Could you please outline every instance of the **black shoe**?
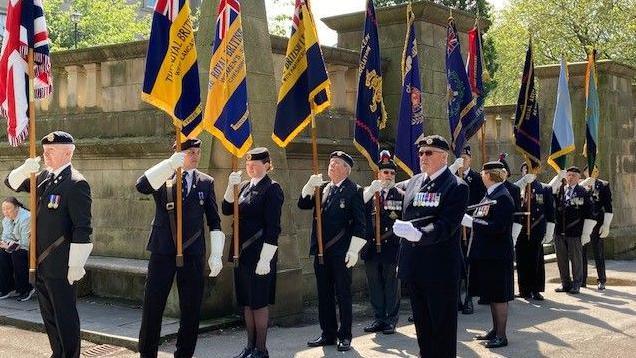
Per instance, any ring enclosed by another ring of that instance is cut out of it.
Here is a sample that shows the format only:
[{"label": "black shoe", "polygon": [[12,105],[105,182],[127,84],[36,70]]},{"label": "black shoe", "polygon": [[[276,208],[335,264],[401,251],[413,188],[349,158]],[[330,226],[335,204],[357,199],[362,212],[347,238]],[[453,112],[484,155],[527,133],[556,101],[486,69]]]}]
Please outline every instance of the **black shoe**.
[{"label": "black shoe", "polygon": [[574,288],[570,289],[569,293],[572,294],[579,294],[580,292],[580,288],[578,287],[572,287]]},{"label": "black shoe", "polygon": [[477,302],[479,305],[488,305],[489,303],[484,300],[480,298]]},{"label": "black shoe", "polygon": [[508,342],[506,337],[496,337],[484,343],[485,348],[496,348],[503,347],[508,345]]},{"label": "black shoe", "polygon": [[597,285],[598,290],[604,290],[605,288],[605,283],[598,283],[598,287]]},{"label": "black shoe", "polygon": [[338,351],[349,351],[351,348],[350,340],[348,339],[343,339],[338,341],[337,348]]},{"label": "black shoe", "polygon": [[495,338],[496,338],[496,333],[494,330],[490,330],[485,334],[477,335],[473,337],[474,340],[489,341]]},{"label": "black shoe", "polygon": [[393,324],[386,324],[382,332],[382,333],[386,335],[393,334],[396,332],[395,329],[395,325]]},{"label": "black shoe", "polygon": [[586,283],[583,283],[583,285],[582,283],[580,287],[583,288],[587,288],[587,287]]},{"label": "black shoe", "polygon": [[334,345],[336,344],[335,339],[329,339],[322,336],[319,337],[313,340],[308,341],[307,344],[310,347],[314,347],[327,346]]},{"label": "black shoe", "polygon": [[31,290],[18,296],[17,301],[24,302],[29,300],[32,298],[36,291],[35,288],[32,288]]},{"label": "black shoe", "polygon": [[370,333],[379,332],[383,331],[385,327],[385,324],[382,322],[375,320],[377,321],[374,321],[370,324],[363,328],[364,332]]},{"label": "black shoe", "polygon": [[408,322],[413,323],[414,321],[414,320],[413,316],[409,316],[407,320]]},{"label": "black shoe", "polygon": [[462,314],[466,315],[473,314],[474,310],[472,300],[466,302],[462,310]]},{"label": "black shoe", "polygon": [[540,292],[533,292],[532,294],[532,298],[533,300],[542,301],[544,300],[544,298]]},{"label": "black shoe", "polygon": [[524,293],[526,292],[522,293],[521,292],[517,295],[515,295],[516,297],[525,299],[526,300],[530,300],[532,296],[531,293]]},{"label": "black shoe", "polygon": [[247,358],[269,358],[269,355],[267,350],[263,351],[257,350],[259,349],[254,349],[251,354],[246,357]]},{"label": "black shoe", "polygon": [[236,358],[246,358],[250,356],[254,350],[254,348],[251,348],[245,347],[239,355],[233,357]]},{"label": "black shoe", "polygon": [[15,290],[11,290],[13,291],[4,292],[0,293],[0,300],[10,298],[15,297],[19,295]]},{"label": "black shoe", "polygon": [[560,286],[556,288],[555,291],[556,292],[560,293],[565,292],[570,292],[571,288],[566,286]]}]

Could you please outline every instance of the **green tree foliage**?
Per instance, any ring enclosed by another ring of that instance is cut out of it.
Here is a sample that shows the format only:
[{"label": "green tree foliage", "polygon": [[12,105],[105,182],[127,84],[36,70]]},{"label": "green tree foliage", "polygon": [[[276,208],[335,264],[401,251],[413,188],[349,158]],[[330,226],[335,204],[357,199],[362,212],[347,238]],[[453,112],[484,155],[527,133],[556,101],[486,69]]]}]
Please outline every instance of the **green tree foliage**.
[{"label": "green tree foliage", "polygon": [[501,66],[495,77],[499,84],[488,99],[488,104],[499,104],[514,103],[517,99],[524,59],[530,33],[532,33],[535,65],[558,63],[562,55],[569,62],[586,61],[586,49],[593,47],[598,49],[598,59],[610,59],[636,66],[636,0],[512,0],[510,4],[497,15],[492,28],[488,33],[493,38]]},{"label": "green tree foliage", "polygon": [[53,50],[61,50],[74,48],[74,25],[71,20],[71,14],[78,11],[81,15],[80,20],[77,25],[78,33],[78,48],[125,42],[147,38],[150,30],[150,16],[138,16],[139,3],[130,3],[120,0],[74,0],[70,6],[66,0],[45,0],[44,5],[48,28]]},{"label": "green tree foliage", "polygon": [[[268,18],[268,26],[270,34],[281,36],[290,36],[291,26],[291,14],[288,10],[288,12],[279,14]],[[294,0],[273,0],[273,3],[279,6],[284,6],[288,9],[293,12],[295,4]]]}]

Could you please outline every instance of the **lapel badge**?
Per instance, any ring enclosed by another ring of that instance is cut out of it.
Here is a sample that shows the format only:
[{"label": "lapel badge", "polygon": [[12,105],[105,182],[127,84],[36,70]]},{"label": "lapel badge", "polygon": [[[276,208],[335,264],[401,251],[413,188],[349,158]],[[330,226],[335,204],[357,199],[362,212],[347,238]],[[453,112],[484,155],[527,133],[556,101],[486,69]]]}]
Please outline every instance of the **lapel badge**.
[{"label": "lapel badge", "polygon": [[199,191],[198,194],[200,205],[203,205],[204,203],[204,193]]},{"label": "lapel badge", "polygon": [[345,200],[346,199],[342,198],[340,200],[340,208],[343,209],[345,208]]}]

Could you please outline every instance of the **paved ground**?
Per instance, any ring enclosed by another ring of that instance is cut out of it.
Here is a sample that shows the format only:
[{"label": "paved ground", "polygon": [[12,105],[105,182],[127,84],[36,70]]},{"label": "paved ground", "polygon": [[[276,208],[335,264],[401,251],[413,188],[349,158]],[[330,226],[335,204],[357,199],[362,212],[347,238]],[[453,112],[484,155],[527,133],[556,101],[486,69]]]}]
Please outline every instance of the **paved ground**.
[{"label": "paved ground", "polygon": [[[472,335],[490,328],[490,312],[487,306],[476,306],[475,314],[468,316],[460,315],[458,334],[458,355],[462,357],[632,357],[636,355],[636,274],[636,261],[608,261],[609,288],[602,292],[585,288],[580,295],[557,294],[553,290],[558,284],[548,282],[545,302],[528,302],[517,298],[511,305],[508,330],[509,346],[502,349],[489,351],[472,340]],[[354,335],[353,350],[347,353],[336,352],[334,348],[309,349],[305,345],[306,340],[319,333],[318,326],[313,319],[313,309],[307,308],[307,323],[297,327],[289,328],[274,327],[270,330],[268,343],[271,356],[307,358],[320,357],[417,357],[417,347],[413,325],[407,324],[406,319],[409,313],[407,300],[404,300],[401,321],[396,334],[389,336],[363,333],[362,329],[368,320],[368,310],[362,305],[357,305],[353,331]],[[50,353],[45,335],[0,325],[0,357],[48,357]],[[200,334],[196,357],[231,357],[243,347],[245,336],[243,329],[230,329]],[[87,357],[136,357],[134,353],[123,348],[98,346],[83,341],[83,349]],[[160,357],[171,357],[174,350],[174,341],[168,341],[161,348]],[[558,277],[555,263],[547,265],[549,282]],[[103,349],[102,354],[92,353],[97,349]],[[595,273],[594,268],[590,266],[590,272]]]}]

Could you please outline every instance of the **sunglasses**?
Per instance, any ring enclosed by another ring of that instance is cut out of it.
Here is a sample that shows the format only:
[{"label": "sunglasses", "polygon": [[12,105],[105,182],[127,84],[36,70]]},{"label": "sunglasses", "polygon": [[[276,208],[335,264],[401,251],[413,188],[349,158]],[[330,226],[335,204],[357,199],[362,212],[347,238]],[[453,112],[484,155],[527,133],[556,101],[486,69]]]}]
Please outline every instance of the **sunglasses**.
[{"label": "sunglasses", "polygon": [[391,170],[382,170],[381,173],[385,175],[395,175],[395,171]]},{"label": "sunglasses", "polygon": [[419,156],[424,156],[422,155],[428,156],[432,156],[434,152],[435,153],[443,153],[442,151],[432,150],[426,150],[422,151],[419,151]]}]

